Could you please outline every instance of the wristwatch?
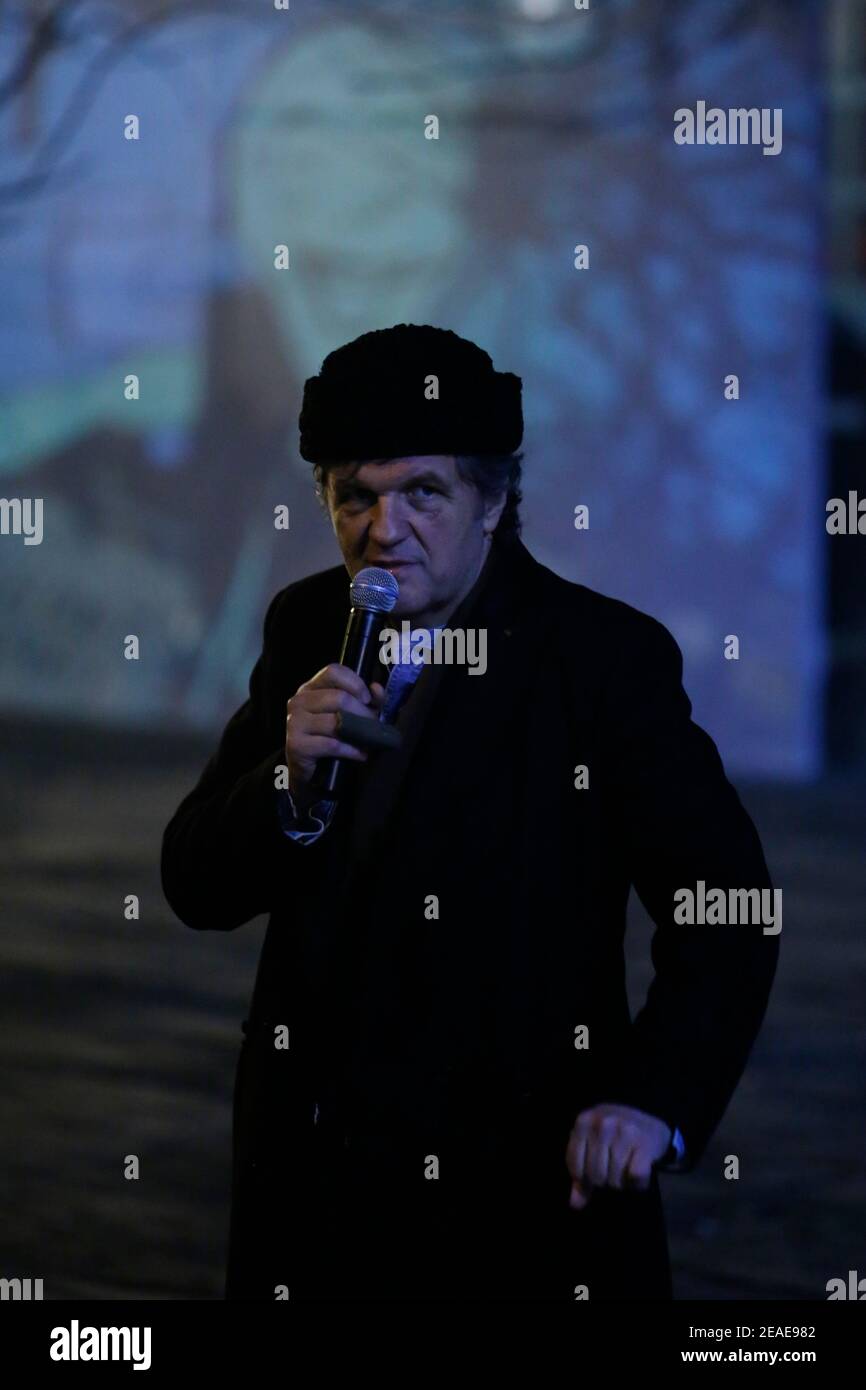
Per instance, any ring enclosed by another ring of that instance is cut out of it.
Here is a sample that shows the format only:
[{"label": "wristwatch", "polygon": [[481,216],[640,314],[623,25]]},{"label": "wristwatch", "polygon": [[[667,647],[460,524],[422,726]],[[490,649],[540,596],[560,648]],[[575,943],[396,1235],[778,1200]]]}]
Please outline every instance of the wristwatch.
[{"label": "wristwatch", "polygon": [[676,1167],[680,1166],[685,1157],[686,1151],[685,1143],[679,1129],[674,1127],[669,1147],[661,1158],[657,1162],[657,1167]]}]

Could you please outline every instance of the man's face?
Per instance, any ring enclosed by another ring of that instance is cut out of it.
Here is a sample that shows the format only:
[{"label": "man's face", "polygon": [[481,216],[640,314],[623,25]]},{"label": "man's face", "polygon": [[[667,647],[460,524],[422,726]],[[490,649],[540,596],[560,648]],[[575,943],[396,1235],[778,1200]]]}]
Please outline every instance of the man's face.
[{"label": "man's face", "polygon": [[488,551],[487,536],[492,534],[504,506],[505,497],[486,503],[477,488],[460,477],[454,457],[433,455],[365,462],[353,472],[350,466],[332,467],[327,477],[326,498],[331,519],[350,578],[367,565],[385,568],[394,574],[401,591],[392,615],[409,618],[418,625],[429,626],[444,623],[475,582]]}]

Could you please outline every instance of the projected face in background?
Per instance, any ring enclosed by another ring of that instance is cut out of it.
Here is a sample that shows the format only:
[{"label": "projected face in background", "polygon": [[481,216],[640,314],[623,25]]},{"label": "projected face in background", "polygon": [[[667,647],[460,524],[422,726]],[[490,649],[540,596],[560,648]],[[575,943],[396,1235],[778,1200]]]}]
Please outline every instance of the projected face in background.
[{"label": "projected face in background", "polygon": [[[356,25],[329,25],[292,41],[268,67],[238,115],[228,152],[234,170],[234,228],[249,263],[264,280],[293,364],[304,378],[316,372],[327,352],[369,330],[403,322],[437,321],[437,302],[463,256],[470,231],[459,205],[473,178],[476,150],[466,138],[426,140],[423,121],[430,108],[408,82],[413,66],[429,75],[429,57],[413,33],[400,30],[395,38]],[[262,272],[278,242],[289,247],[289,270]],[[470,96],[463,88],[450,112],[457,119]]]},{"label": "projected face in background", "polygon": [[393,616],[409,618],[422,627],[443,624],[472,586],[487,553],[486,537],[494,531],[504,506],[505,495],[495,502],[485,502],[477,488],[460,476],[453,457],[429,455],[377,461],[331,469],[327,477],[325,495],[334,528],[350,577],[368,565],[390,569],[401,587]]}]

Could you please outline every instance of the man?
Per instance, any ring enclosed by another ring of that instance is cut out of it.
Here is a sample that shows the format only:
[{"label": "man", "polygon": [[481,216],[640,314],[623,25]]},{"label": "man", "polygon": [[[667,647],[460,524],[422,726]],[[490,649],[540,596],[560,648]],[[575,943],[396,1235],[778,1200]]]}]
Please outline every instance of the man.
[{"label": "man", "polygon": [[[779,944],[760,924],[684,926],[674,913],[682,890],[770,888],[762,846],[708,735],[691,721],[679,649],[664,626],[626,604],[560,578],[534,560],[519,539],[521,381],[494,370],[488,354],[449,331],[406,324],[367,334],[331,354],[304,391],[300,453],[311,462],[345,563],[285,587],[270,603],[248,700],[229,722],[217,751],[165,830],[162,860],[164,892],[178,916],[193,929],[232,930],[263,911],[270,916],[237,1072],[234,1117],[234,1167],[227,1298],[662,1299],[673,1296],[657,1171],[691,1168],[702,1155],[737,1085],[765,1011]],[[348,580],[368,565],[389,569],[400,585],[390,624],[484,635],[485,664],[381,664],[369,685],[336,660],[349,611]],[[623,933],[632,884],[657,925],[651,947],[656,974],[645,1005],[632,1023],[624,984]],[[343,736],[338,720],[345,714],[397,725],[401,746],[374,754]],[[334,800],[316,791],[320,760],[343,758],[351,781]]]}]

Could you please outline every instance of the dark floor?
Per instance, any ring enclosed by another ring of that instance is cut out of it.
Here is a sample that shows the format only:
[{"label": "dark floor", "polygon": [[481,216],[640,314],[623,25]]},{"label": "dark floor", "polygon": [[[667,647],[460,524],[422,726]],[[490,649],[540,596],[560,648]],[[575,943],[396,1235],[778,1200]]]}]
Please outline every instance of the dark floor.
[{"label": "dark floor", "polygon": [[[263,931],[263,919],[229,934],[191,932],[175,921],[160,894],[157,859],[161,829],[201,767],[202,753],[176,742],[167,759],[165,740],[5,727],[0,732],[5,774],[0,785],[0,858],[3,1072],[0,1105],[0,1276],[43,1278],[46,1299],[221,1298],[227,1215],[231,1091],[235,1058]],[[785,892],[781,963],[766,1024],[738,1093],[699,1170],[663,1180],[678,1298],[824,1298],[827,1279],[866,1268],[864,1138],[866,1134],[866,877],[863,854],[866,788],[838,782],[809,788],[739,787],[761,833],[774,881]],[[647,984],[649,922],[634,904],[630,969],[636,1002]],[[741,1155],[740,1181],[722,1180],[722,1157]],[[124,896],[140,895],[140,920],[124,920]],[[123,1178],[127,1154],[140,1157],[140,1179]]]}]

